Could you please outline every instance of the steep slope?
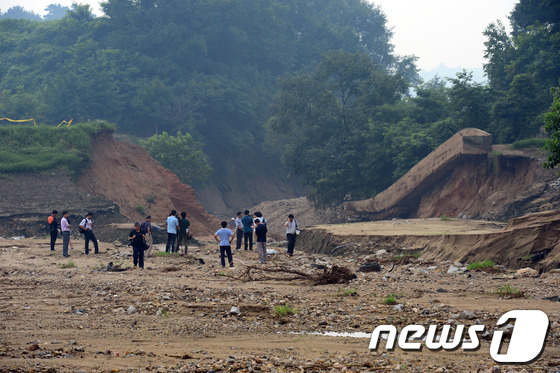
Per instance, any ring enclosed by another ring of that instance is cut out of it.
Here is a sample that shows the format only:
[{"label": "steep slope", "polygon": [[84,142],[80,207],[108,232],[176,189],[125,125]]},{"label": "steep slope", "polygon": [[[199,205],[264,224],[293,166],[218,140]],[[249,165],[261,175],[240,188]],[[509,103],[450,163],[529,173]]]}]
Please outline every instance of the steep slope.
[{"label": "steep slope", "polygon": [[505,221],[532,212],[545,211],[560,208],[560,190],[558,186],[556,170],[543,170],[542,165],[546,155],[539,150],[526,151],[512,150],[506,145],[489,145],[491,135],[475,129],[467,129],[459,132],[421,161],[400,179],[386,190],[369,200],[351,202],[345,203],[345,212],[349,221],[378,220],[396,217],[403,218],[425,218],[446,216],[473,219],[483,219]]},{"label": "steep slope", "polygon": [[196,198],[193,188],[188,185],[181,183],[175,174],[158,163],[141,147],[122,141],[115,140],[111,134],[103,133],[93,138],[94,150],[90,166],[82,174],[78,181],[79,187],[95,196],[115,202],[120,208],[121,213],[133,221],[142,221],[146,215],[151,215],[153,224],[164,225],[166,219],[172,209],[187,212],[187,218],[191,221],[193,233],[198,236],[213,234],[219,226],[219,221],[215,218],[208,214]]}]

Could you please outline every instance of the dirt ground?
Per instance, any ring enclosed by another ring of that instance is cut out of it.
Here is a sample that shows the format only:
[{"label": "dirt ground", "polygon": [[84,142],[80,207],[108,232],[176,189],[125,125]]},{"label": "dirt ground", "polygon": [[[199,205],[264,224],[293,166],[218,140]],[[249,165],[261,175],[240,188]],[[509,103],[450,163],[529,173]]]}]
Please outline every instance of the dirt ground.
[{"label": "dirt ground", "polygon": [[[536,278],[521,277],[510,271],[447,273],[451,263],[412,257],[395,258],[389,253],[349,254],[339,257],[297,252],[292,258],[284,256],[285,248],[269,245],[278,251],[263,268],[287,268],[310,274],[318,272],[317,265],[339,265],[351,269],[358,277],[348,283],[315,286],[307,279],[293,279],[293,274],[253,271],[252,277],[242,276],[250,266],[257,266],[257,253],[248,251],[234,251],[234,268],[220,266],[216,245],[206,238],[199,247],[190,247],[188,255],[159,255],[146,259],[145,270],[126,269],[132,266],[129,247],[100,243],[101,254],[84,256],[83,241],[74,240],[70,258],[62,258],[60,241],[52,254],[47,239],[0,239],[0,371],[35,372],[76,371],[119,372],[155,371],[160,372],[377,372],[381,371],[436,372],[560,371],[560,273],[551,270]],[[490,333],[481,335],[482,345],[478,351],[431,351],[425,348],[421,352],[385,351],[383,343],[377,352],[368,350],[369,339],[308,334],[331,332],[356,332],[369,333],[380,324],[393,324],[400,330],[404,325],[483,324]],[[543,355],[529,365],[499,365],[490,358],[489,345],[498,318],[508,310],[539,309],[549,316],[550,326]],[[373,258],[384,266],[380,272],[357,272],[358,267]],[[128,270],[115,272],[105,270],[109,261]],[[278,305],[295,311],[288,317],[280,317]],[[393,294],[397,304],[383,304]],[[237,306],[241,313],[229,312]]]}]

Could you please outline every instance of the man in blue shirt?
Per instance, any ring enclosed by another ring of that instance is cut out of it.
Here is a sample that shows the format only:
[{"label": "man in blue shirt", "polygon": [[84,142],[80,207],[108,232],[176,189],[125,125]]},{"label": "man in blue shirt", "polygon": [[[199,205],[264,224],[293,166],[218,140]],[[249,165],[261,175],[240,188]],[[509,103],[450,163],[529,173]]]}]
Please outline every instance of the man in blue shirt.
[{"label": "man in blue shirt", "polygon": [[241,221],[243,225],[243,233],[245,242],[244,245],[244,249],[247,250],[248,248],[248,242],[249,244],[249,250],[252,250],[253,244],[253,231],[252,224],[253,226],[253,221],[250,215],[249,214],[249,210],[244,210],[245,215],[241,220]]},{"label": "man in blue shirt", "polygon": [[176,210],[172,210],[170,215],[167,219],[166,224],[168,238],[166,246],[166,252],[170,252],[175,252],[174,248],[177,237],[177,231],[179,227],[178,221],[176,217]]},{"label": "man in blue shirt", "polygon": [[227,222],[222,220],[221,224],[222,228],[216,232],[214,238],[219,242],[220,248],[221,264],[225,269],[225,254],[227,253],[229,265],[233,268],[233,261],[231,249],[231,243],[234,236],[231,230],[227,228]]}]

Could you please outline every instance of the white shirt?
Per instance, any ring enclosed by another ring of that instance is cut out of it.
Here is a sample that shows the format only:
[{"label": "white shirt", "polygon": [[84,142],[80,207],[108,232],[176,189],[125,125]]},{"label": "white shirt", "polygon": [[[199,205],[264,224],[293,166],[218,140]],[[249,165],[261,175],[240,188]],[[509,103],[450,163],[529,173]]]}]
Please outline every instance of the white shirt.
[{"label": "white shirt", "polygon": [[237,229],[239,229],[243,230],[243,225],[241,219],[242,218],[237,217],[235,220],[235,225]]},{"label": "white shirt", "polygon": [[84,218],[81,223],[80,225],[84,228],[90,230],[92,230],[92,220],[90,219]]},{"label": "white shirt", "polygon": [[287,224],[286,229],[286,233],[289,234],[294,234],[296,233],[297,223],[294,218],[294,220],[292,222],[288,221],[286,222]]}]

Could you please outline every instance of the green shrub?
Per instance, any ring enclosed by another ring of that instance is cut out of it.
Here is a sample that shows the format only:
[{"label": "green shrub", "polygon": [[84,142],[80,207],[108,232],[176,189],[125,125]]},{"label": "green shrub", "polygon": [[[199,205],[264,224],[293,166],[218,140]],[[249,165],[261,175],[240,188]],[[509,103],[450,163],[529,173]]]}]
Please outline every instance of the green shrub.
[{"label": "green shrub", "polygon": [[467,269],[470,270],[474,270],[484,268],[491,267],[495,266],[495,263],[493,261],[486,259],[488,260],[486,260],[482,262],[474,262],[467,265]]},{"label": "green shrub", "polygon": [[499,285],[497,289],[497,293],[499,296],[516,297],[523,297],[525,296],[524,292],[520,290],[510,286],[511,285],[507,284],[503,287]]},{"label": "green shrub", "polygon": [[355,288],[349,289],[344,289],[339,288],[337,292],[338,295],[343,297],[348,296],[357,296],[358,294],[357,288],[356,290]]},{"label": "green shrub", "polygon": [[64,269],[69,268],[74,268],[78,266],[72,261],[67,262],[69,263],[59,263],[58,265],[59,267]]},{"label": "green shrub", "polygon": [[136,207],[136,211],[142,215],[145,215],[145,211],[143,206],[139,204]]},{"label": "green shrub", "polygon": [[396,296],[397,295],[392,294],[388,294],[390,295],[387,295],[385,299],[384,299],[382,303],[388,305],[393,305],[397,303]]},{"label": "green shrub", "polygon": [[529,139],[524,139],[516,141],[512,143],[511,148],[516,149],[520,149],[537,148],[541,149],[545,146],[546,139],[542,138],[527,138]]},{"label": "green shrub", "polygon": [[152,194],[148,194],[146,197],[146,201],[151,204],[155,203],[156,197],[157,199],[156,195]]},{"label": "green shrub", "polygon": [[287,304],[285,305],[277,305],[273,307],[273,312],[275,316],[281,318],[286,317],[290,315],[295,314],[301,312],[297,309],[290,306],[292,305]]}]

